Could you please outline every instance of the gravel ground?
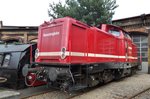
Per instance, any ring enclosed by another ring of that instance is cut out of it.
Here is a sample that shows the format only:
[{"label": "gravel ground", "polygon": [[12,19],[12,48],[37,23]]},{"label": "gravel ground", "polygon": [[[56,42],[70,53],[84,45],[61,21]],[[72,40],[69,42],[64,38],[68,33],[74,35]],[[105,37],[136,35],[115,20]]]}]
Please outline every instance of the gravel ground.
[{"label": "gravel ground", "polygon": [[139,95],[134,98],[131,99],[150,99],[150,90],[147,90],[147,91]]},{"label": "gravel ground", "polygon": [[[136,94],[148,88],[150,88],[150,75],[146,74],[138,74],[134,75],[135,76],[125,78],[119,81],[115,81],[107,84],[103,86],[100,86],[100,87],[90,91],[91,92],[86,92],[83,94],[75,97],[72,99],[127,99]],[[65,99],[70,96],[69,95],[65,93],[59,91],[56,91],[48,93],[42,95],[34,96],[27,99]],[[150,96],[150,91],[149,94]],[[140,98],[135,98],[138,99]],[[145,98],[148,99],[150,98]],[[144,97],[143,99],[145,99]]]},{"label": "gravel ground", "polygon": [[28,99],[65,99],[69,97],[69,94],[63,92],[57,91],[53,91],[53,92],[42,94],[44,95],[40,95],[27,98]]}]

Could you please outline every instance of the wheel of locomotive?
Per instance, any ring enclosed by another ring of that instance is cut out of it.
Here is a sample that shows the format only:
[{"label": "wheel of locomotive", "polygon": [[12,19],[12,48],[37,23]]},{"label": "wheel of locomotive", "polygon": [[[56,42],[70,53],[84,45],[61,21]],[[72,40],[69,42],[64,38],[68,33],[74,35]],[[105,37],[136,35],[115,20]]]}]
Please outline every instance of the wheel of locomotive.
[{"label": "wheel of locomotive", "polygon": [[104,83],[106,83],[112,81],[114,77],[113,74],[114,73],[110,70],[104,70],[104,72],[102,74],[102,78]]},{"label": "wheel of locomotive", "polygon": [[137,68],[133,67],[131,69],[131,75],[137,74],[136,73],[136,69]]},{"label": "wheel of locomotive", "polygon": [[118,69],[114,71],[114,79],[117,80],[121,79],[121,78],[123,74],[123,69]]},{"label": "wheel of locomotive", "polygon": [[60,87],[61,90],[65,92],[70,91],[70,88],[73,84],[71,80],[72,79],[66,79],[68,80],[64,81]]},{"label": "wheel of locomotive", "polygon": [[95,75],[90,75],[88,79],[88,86],[91,87],[98,85],[100,83],[98,77],[97,79]]}]

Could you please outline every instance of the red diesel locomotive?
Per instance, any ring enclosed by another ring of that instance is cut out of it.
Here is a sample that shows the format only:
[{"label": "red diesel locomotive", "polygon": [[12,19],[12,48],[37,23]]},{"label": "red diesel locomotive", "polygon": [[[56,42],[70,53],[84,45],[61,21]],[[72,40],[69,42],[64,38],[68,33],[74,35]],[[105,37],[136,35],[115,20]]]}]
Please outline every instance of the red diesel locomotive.
[{"label": "red diesel locomotive", "polygon": [[[96,86],[100,83],[105,83],[110,81],[114,79],[118,79],[125,76],[133,74],[138,68],[137,48],[136,48],[127,32],[116,26],[103,24],[98,27],[92,27],[74,19],[67,17],[62,18],[51,20],[53,21],[43,23],[39,28],[38,39],[38,45],[36,55],[36,62],[31,65],[26,72],[31,73],[37,75],[35,80],[46,81],[49,86],[58,88],[69,91],[72,90],[76,90],[88,87]],[[28,74],[26,78],[32,80],[32,77],[27,77],[31,74]],[[34,79],[33,82],[34,84]]]}]

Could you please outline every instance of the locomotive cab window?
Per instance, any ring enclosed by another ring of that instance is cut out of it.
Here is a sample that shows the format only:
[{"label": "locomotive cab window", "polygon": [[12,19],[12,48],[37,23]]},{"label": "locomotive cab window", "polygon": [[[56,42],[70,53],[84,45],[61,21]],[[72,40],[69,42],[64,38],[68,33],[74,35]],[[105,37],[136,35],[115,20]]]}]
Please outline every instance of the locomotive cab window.
[{"label": "locomotive cab window", "polygon": [[124,32],[125,37],[130,40],[131,40],[131,37],[127,34],[129,33]]},{"label": "locomotive cab window", "polygon": [[119,37],[120,35],[120,31],[118,30],[109,30],[109,34],[110,33],[115,36]]}]

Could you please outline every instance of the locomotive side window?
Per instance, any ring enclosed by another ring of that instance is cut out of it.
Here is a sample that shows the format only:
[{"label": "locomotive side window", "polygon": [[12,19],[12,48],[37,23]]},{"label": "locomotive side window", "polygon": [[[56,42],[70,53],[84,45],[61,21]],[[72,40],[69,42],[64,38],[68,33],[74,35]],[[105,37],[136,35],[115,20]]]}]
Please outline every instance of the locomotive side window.
[{"label": "locomotive side window", "polygon": [[118,37],[119,35],[120,37],[120,31],[118,30],[109,30],[109,34],[110,33],[113,35]]}]

